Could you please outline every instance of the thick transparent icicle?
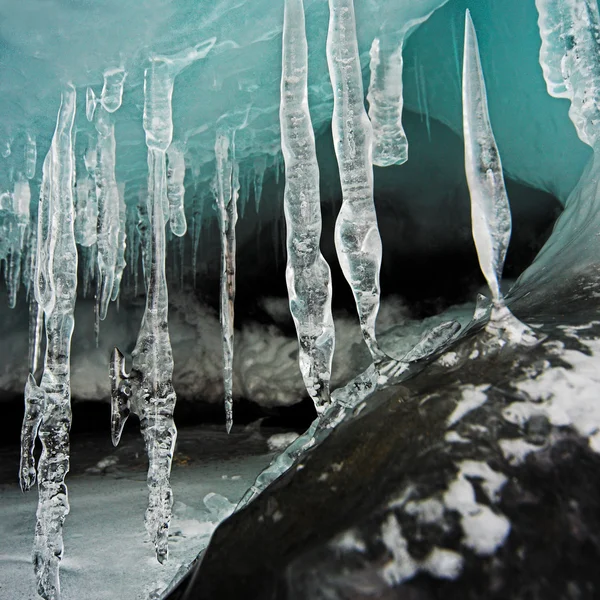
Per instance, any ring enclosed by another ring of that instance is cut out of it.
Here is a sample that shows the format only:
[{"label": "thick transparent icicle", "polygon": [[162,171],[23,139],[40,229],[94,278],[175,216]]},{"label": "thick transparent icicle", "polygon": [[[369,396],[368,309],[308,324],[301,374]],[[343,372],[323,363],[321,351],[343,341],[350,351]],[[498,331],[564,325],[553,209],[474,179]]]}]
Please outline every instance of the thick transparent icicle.
[{"label": "thick transparent icicle", "polygon": [[320,413],[330,401],[330,381],[332,360],[335,342],[335,333],[331,309],[332,287],[329,266],[321,254],[319,246],[322,226],[319,185],[319,176],[314,133],[309,110],[307,82],[308,68],[308,56],[303,1],[299,0],[285,0],[280,116],[282,150],[285,163],[285,184],[284,207],[287,229],[287,257],[286,278],[290,308],[298,335],[300,368],[307,390]]},{"label": "thick transparent icicle", "polygon": [[[55,132],[44,166],[43,196],[50,208],[50,222],[43,224],[38,246],[52,247],[52,251],[37,256],[46,263],[36,265],[36,271],[45,273],[56,289],[53,302],[44,304],[46,331],[46,345],[44,369],[40,385],[30,375],[25,392],[25,414],[22,437],[21,484],[24,490],[30,487],[35,479],[32,451],[36,430],[42,443],[42,451],[37,470],[39,497],[33,556],[39,594],[47,600],[56,600],[60,597],[59,566],[63,551],[62,529],[69,507],[65,477],[69,469],[69,433],[71,421],[70,392],[70,348],[74,322],[77,280],[77,255],[74,231],[74,213],[73,190],[74,184],[73,141],[72,131],[76,108],[76,91],[71,85],[63,93]],[[40,209],[43,221],[45,211]]]},{"label": "thick transparent icicle", "polygon": [[357,43],[353,0],[329,0],[330,16],[327,43],[327,57],[330,77],[334,93],[334,102],[332,126],[334,145],[339,167],[343,201],[335,226],[335,245],[341,268],[354,294],[363,336],[374,360],[381,360],[385,356],[378,346],[375,335],[375,324],[380,302],[379,276],[382,256],[382,247],[377,222],[373,197],[372,151],[372,128],[364,107],[362,76]]},{"label": "thick transparent icicle", "polygon": [[86,151],[84,157],[84,162],[86,171],[84,175],[78,178],[77,183],[77,187],[75,233],[77,243],[84,247],[89,247],[97,243],[98,212],[98,195],[96,191],[95,179],[97,164],[97,148],[91,144]]},{"label": "thick transparent icicle", "polygon": [[408,141],[402,123],[403,101],[403,50],[404,36],[401,37],[396,48],[388,55],[381,52],[381,42],[379,38],[374,38],[370,52],[370,83],[367,97],[369,104],[369,116],[373,129],[373,165],[384,167],[396,164],[403,164],[408,158]]},{"label": "thick transparent icicle", "polygon": [[184,185],[185,169],[184,149],[180,143],[172,143],[167,150],[168,169],[167,170],[167,192],[169,207],[169,222],[172,233],[179,237],[185,235],[187,228],[184,203],[185,189]]},{"label": "thick transparent icicle", "polygon": [[115,274],[112,293],[111,297],[111,301],[116,301],[120,293],[121,283],[126,264],[125,256],[127,240],[127,213],[125,199],[125,184],[120,182],[117,186],[118,192],[118,219],[119,223],[117,241],[115,268]]},{"label": "thick transparent icicle", "polygon": [[[166,151],[171,143],[173,134],[172,109],[172,99],[174,80],[178,73],[194,62],[206,56],[215,44],[216,38],[211,38],[191,48],[170,56],[153,56],[150,60],[150,67],[145,71],[144,90],[146,100],[144,105],[143,124],[146,135],[146,143],[149,148]],[[168,206],[165,207],[165,219],[168,219]]]},{"label": "thick transparent icicle", "polygon": [[534,333],[513,316],[505,304],[499,284],[511,233],[511,219],[509,203],[504,181],[501,160],[490,123],[485,83],[482,70],[476,34],[470,14],[467,9],[466,16],[463,70],[463,126],[465,145],[465,166],[471,201],[472,229],[480,266],[491,292],[493,306],[490,321],[490,328],[506,332],[502,335],[513,341],[528,341]]},{"label": "thick transparent icicle", "polygon": [[540,59],[549,94],[555,97],[568,99],[571,103],[569,115],[577,131],[579,138],[585,143],[593,147],[598,144],[598,124],[600,120],[600,16],[597,0],[535,0],[539,15],[538,23],[542,41]]},{"label": "thick transparent icicle", "polygon": [[239,179],[234,182],[234,172],[236,170],[233,141],[229,133],[218,131],[215,145],[216,171],[216,198],[221,237],[221,307],[220,314],[223,350],[224,398],[226,417],[226,428],[229,433],[233,422],[233,365],[235,278],[236,246],[235,229],[237,218],[237,193],[239,189]]},{"label": "thick transparent icicle", "polygon": [[151,62],[151,67],[145,70],[143,123],[148,151],[148,215],[151,229],[150,246],[146,250],[150,255],[146,305],[136,345],[132,355],[132,373],[126,375],[123,355],[115,348],[110,367],[111,389],[111,431],[113,444],[118,444],[125,422],[131,411],[138,415],[149,461],[148,480],[149,500],[145,518],[146,529],[155,547],[157,558],[162,564],[168,557],[168,535],[173,498],[170,482],[171,467],[177,432],[173,418],[176,396],[172,383],[173,359],[168,327],[168,292],[165,271],[166,244],[165,223],[168,213],[166,151],[172,140],[173,129],[171,103],[175,76],[181,69],[207,54],[214,44],[213,39],[172,57],[156,57]]},{"label": "thick transparent icicle", "polygon": [[25,176],[29,179],[34,178],[37,164],[37,148],[36,139],[29,133],[27,133],[25,147]]},{"label": "thick transparent icicle", "polygon": [[[104,72],[104,84],[98,106],[93,94],[88,94],[87,117],[93,117],[96,130],[98,134],[97,145],[96,186],[98,213],[97,242],[98,248],[98,267],[99,273],[97,297],[99,319],[105,320],[111,299],[116,299],[119,289],[116,283],[118,278],[117,265],[124,244],[118,243],[125,233],[121,231],[121,217],[123,212],[115,175],[116,159],[116,144],[112,114],[120,107],[123,93],[123,86],[126,75],[124,69],[112,69]],[[88,106],[91,101],[93,105],[93,110]]]},{"label": "thick transparent icicle", "polygon": [[169,480],[176,437],[176,429],[173,417],[176,400],[176,395],[172,384],[173,360],[168,328],[168,293],[165,272],[165,225],[162,207],[166,189],[165,155],[161,150],[150,149],[148,157],[149,171],[148,207],[152,231],[150,250],[151,256],[146,305],[136,345],[132,355],[132,372],[126,375],[123,355],[115,348],[111,364],[112,407],[111,430],[113,444],[118,444],[126,420],[131,411],[138,416],[149,459],[147,482],[149,491],[149,501],[145,519],[146,529],[155,547],[158,560],[162,563],[168,558],[168,535],[173,497]]}]

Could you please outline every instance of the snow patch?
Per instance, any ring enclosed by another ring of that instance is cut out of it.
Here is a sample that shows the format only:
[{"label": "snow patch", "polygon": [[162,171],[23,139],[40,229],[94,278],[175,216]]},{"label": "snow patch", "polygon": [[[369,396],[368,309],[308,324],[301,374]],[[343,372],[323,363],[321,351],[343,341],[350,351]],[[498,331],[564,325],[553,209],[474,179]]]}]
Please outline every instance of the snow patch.
[{"label": "snow patch", "polygon": [[523,428],[534,415],[544,415],[551,424],[557,427],[571,426],[582,436],[587,438],[591,449],[600,453],[600,403],[598,399],[598,390],[600,386],[600,370],[598,366],[600,354],[600,340],[580,340],[591,350],[592,356],[573,350],[564,350],[561,355],[561,359],[570,364],[572,369],[560,367],[550,368],[532,379],[527,379],[516,383],[517,389],[527,395],[533,401],[514,402],[504,409],[503,415],[506,420]]},{"label": "snow patch", "polygon": [[456,478],[450,485],[444,496],[444,502],[447,509],[458,511],[461,516],[461,525],[464,535],[462,543],[479,555],[484,556],[493,554],[504,542],[510,531],[510,524],[507,518],[492,511],[490,507],[476,502],[475,490],[468,478],[474,478],[481,479],[481,486],[491,502],[496,502],[500,491],[507,480],[504,475],[493,470],[486,463],[475,461],[463,461],[459,466],[459,471]]},{"label": "snow patch", "polygon": [[456,579],[462,571],[464,559],[457,552],[447,549],[434,547],[424,560],[420,561],[415,559],[410,555],[407,542],[403,535],[400,525],[394,514],[390,513],[381,528],[382,541],[393,557],[383,568],[381,572],[383,578],[390,585],[397,585],[415,576],[419,571],[426,572],[435,577],[442,579]]},{"label": "snow patch", "polygon": [[537,446],[527,442],[521,438],[517,438],[513,439],[503,439],[499,441],[499,445],[506,460],[513,466],[517,466],[523,463],[528,455],[533,452],[538,451],[543,447],[541,446]]},{"label": "snow patch", "polygon": [[484,392],[489,389],[490,385],[488,384],[484,384],[478,386],[468,385],[462,386],[462,398],[457,405],[452,413],[448,418],[447,422],[447,426],[450,427],[454,425],[470,412],[482,406],[487,400],[487,396]]}]

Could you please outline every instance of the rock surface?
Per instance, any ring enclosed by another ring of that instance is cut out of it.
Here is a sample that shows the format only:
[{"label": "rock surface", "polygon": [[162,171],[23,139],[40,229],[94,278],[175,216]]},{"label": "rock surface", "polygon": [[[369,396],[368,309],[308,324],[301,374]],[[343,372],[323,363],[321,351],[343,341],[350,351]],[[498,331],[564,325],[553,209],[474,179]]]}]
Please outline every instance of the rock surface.
[{"label": "rock surface", "polygon": [[591,321],[598,308],[588,300],[581,300],[570,318],[560,314],[560,306],[549,306],[537,321],[554,322],[537,328],[548,337],[533,349],[506,349],[485,358],[475,356],[483,348],[481,334],[465,339],[412,380],[375,394],[368,401],[368,408],[333,431],[331,435],[250,504],[220,525],[200,563],[170,596],[168,600],[221,598],[286,599],[466,599],[487,598],[510,599],[595,598],[600,594],[600,457],[599,450],[600,406],[597,395],[600,385],[600,323]]}]

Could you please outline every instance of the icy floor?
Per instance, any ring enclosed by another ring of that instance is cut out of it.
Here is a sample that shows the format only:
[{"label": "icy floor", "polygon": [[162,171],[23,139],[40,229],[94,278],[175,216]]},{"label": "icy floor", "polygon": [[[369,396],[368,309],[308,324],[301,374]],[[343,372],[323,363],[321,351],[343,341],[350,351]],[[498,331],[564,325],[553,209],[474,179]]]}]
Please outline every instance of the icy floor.
[{"label": "icy floor", "polygon": [[[147,501],[143,446],[139,437],[130,432],[123,441],[123,446],[111,451],[112,447],[104,441],[84,440],[81,444],[73,443],[73,474],[68,479],[71,508],[64,532],[65,552],[61,572],[62,600],[143,600],[157,598],[181,568],[190,563],[205,546],[217,524],[215,517],[204,504],[203,499],[211,492],[223,496],[233,503],[239,499],[272,457],[266,441],[268,435],[261,434],[255,425],[227,436],[222,427],[198,427],[181,430],[174,462],[172,481],[175,499],[174,516],[171,526],[169,560],[162,567],[156,560],[144,528],[143,517]],[[30,557],[38,492],[22,493],[17,483],[6,483],[6,477],[0,477],[0,600],[38,600]],[[0,453],[1,476],[16,459],[12,453]]]}]

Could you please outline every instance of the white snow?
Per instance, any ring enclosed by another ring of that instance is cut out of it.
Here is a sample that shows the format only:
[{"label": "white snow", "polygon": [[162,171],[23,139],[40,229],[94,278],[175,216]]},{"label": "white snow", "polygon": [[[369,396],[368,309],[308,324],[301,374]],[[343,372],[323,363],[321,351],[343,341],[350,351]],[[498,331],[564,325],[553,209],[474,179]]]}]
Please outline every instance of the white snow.
[{"label": "white snow", "polygon": [[455,480],[451,483],[444,495],[444,503],[448,509],[457,511],[461,516],[461,525],[464,534],[462,543],[476,553],[483,556],[493,554],[504,542],[510,531],[510,524],[507,518],[503,515],[495,513],[489,506],[476,502],[474,487],[468,478],[477,478],[482,480],[481,486],[491,502],[497,501],[499,493],[507,478],[502,474],[495,471],[485,463],[476,461],[464,461],[459,465],[460,469]]},{"label": "white snow", "polygon": [[[580,340],[591,350],[591,356],[575,350],[564,350],[560,355],[561,359],[570,364],[572,368],[554,367],[546,370],[533,379],[527,378],[515,384],[518,390],[526,394],[533,401],[513,402],[502,412],[506,420],[523,428],[533,415],[544,415],[553,426],[571,426],[582,436],[587,438],[590,446],[595,452],[600,452],[600,403],[598,399],[598,391],[600,384],[600,371],[598,367],[600,355],[600,340]],[[529,451],[534,451],[543,447],[530,447]],[[521,451],[528,449],[521,443]]]},{"label": "white snow", "polygon": [[447,426],[450,427],[454,425],[470,412],[482,406],[487,400],[487,396],[484,392],[490,387],[489,384],[478,385],[480,386],[466,385],[461,388],[462,397],[454,410],[447,420]]}]

